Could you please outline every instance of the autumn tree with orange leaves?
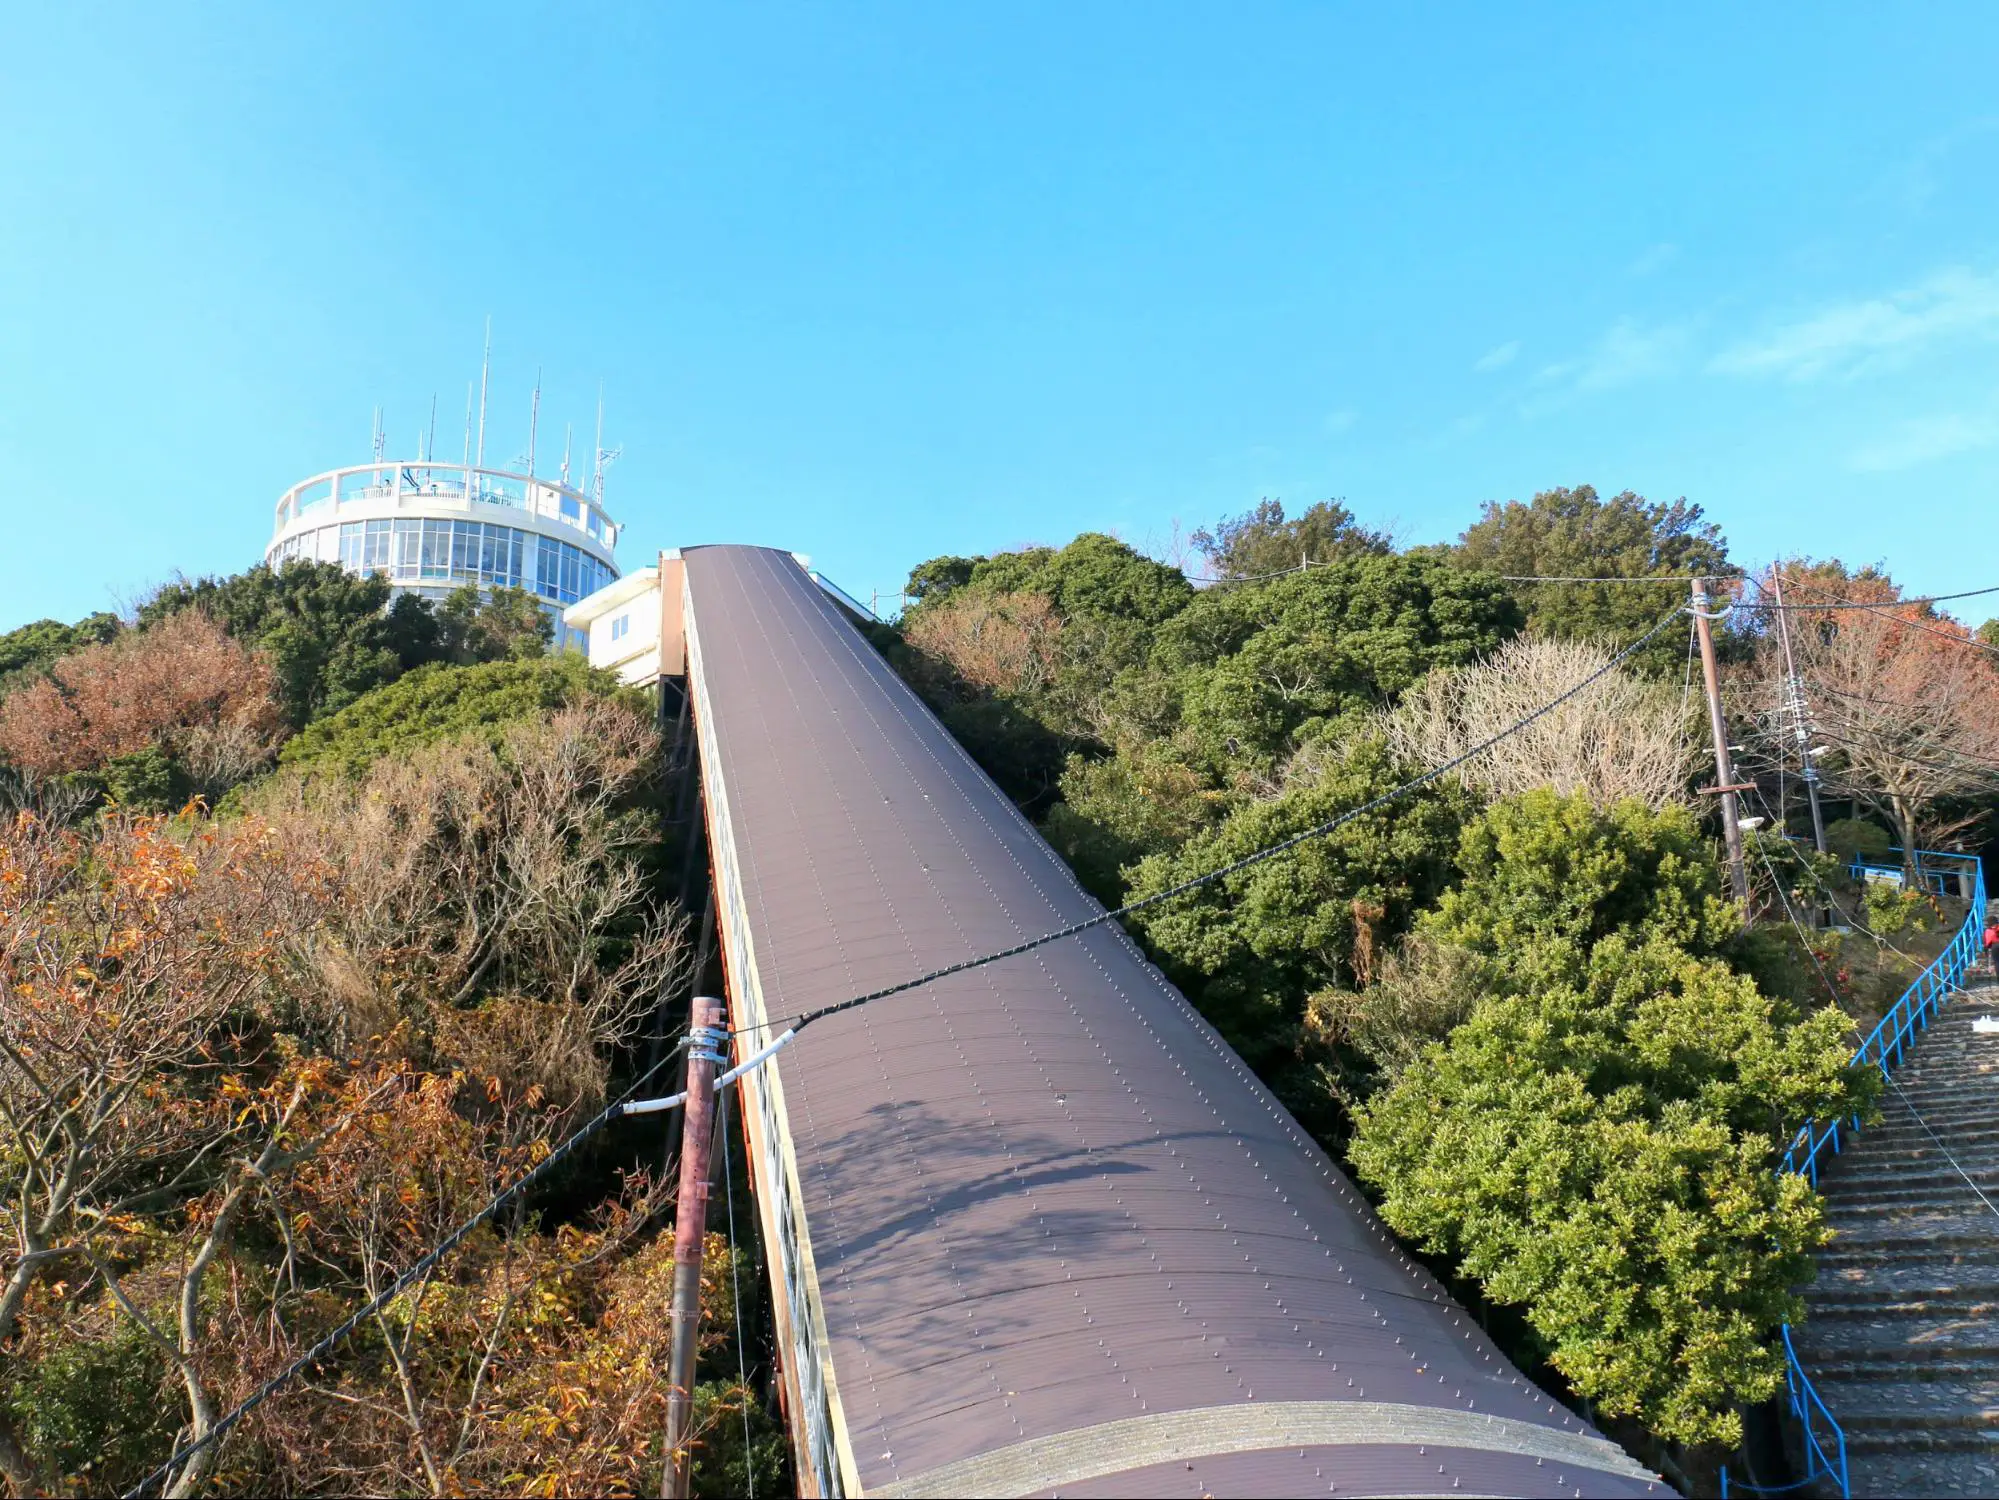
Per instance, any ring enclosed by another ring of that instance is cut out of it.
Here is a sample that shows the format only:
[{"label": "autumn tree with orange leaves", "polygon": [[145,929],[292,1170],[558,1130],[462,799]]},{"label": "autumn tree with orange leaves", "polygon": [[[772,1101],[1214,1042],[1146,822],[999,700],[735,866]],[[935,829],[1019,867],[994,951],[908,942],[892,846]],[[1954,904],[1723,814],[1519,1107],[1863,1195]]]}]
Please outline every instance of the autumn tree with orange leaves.
[{"label": "autumn tree with orange leaves", "polygon": [[[646,793],[658,748],[651,727],[629,709],[595,701],[505,730],[384,759],[361,776],[285,771],[224,822],[195,807],[174,818],[111,810],[69,827],[22,813],[0,828],[0,1478],[12,1494],[87,1493],[128,1486],[226,1412],[525,1172],[602,1099],[618,1049],[685,978],[687,947],[677,913],[652,893]],[[518,1204],[397,1295],[343,1347],[166,1480],[165,1494],[247,1490],[637,1492],[657,1487],[667,1341],[658,1283],[672,1273],[660,1234],[671,1207],[643,1173],[606,1181],[601,1167],[584,1209],[551,1226],[533,1201]],[[703,1399],[710,1422],[752,1416],[749,1393],[710,1383]],[[766,1418],[756,1413],[761,1459],[777,1459]]]},{"label": "autumn tree with orange leaves", "polygon": [[[1891,824],[1904,851],[1939,846],[1966,823],[1945,811],[1949,802],[1999,787],[1999,657],[1964,626],[1928,605],[1903,602],[1901,588],[1872,569],[1850,574],[1838,564],[1787,564],[1782,579],[1794,650],[1816,740],[1826,751],[1816,761],[1830,791],[1870,806]],[[1763,648],[1766,683],[1781,679],[1781,651],[1773,629]]]},{"label": "autumn tree with orange leaves", "polygon": [[0,758],[31,779],[47,779],[78,772],[97,772],[120,760],[154,751],[177,767],[188,791],[215,796],[270,762],[284,733],[273,671],[265,657],[241,645],[205,614],[189,611],[168,617],[148,630],[129,632],[61,658],[40,678],[0,698]]}]

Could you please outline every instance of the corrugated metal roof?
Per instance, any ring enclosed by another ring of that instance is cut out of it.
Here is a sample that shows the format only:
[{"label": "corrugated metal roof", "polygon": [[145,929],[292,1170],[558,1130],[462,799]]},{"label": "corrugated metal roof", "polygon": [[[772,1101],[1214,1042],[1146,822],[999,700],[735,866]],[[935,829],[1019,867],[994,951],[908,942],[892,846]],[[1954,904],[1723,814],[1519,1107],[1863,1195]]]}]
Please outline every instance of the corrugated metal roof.
[{"label": "corrugated metal roof", "polygon": [[[778,1060],[831,1367],[858,1486],[883,1493],[1290,1493],[1665,1494],[1665,1486],[1519,1375],[1377,1222],[1355,1189],[1193,1009],[1113,926],[821,1021]],[[685,553],[711,784],[727,808],[727,828],[762,1007],[774,1020],[1026,939],[1099,910],[1047,844],[784,552],[714,546]]]}]

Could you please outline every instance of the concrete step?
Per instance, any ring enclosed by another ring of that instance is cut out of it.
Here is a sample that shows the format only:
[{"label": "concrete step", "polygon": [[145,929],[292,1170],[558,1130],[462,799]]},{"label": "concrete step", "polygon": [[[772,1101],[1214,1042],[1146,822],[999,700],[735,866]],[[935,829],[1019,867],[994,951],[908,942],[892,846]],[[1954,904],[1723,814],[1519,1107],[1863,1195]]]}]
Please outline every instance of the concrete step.
[{"label": "concrete step", "polygon": [[1831,1389],[1814,1377],[1821,1396],[1851,1440],[1859,1433],[1881,1434],[1902,1433],[1958,1434],[1999,1441],[1999,1379],[1873,1382],[1862,1385],[1834,1385]]},{"label": "concrete step", "polygon": [[1989,1456],[1992,1461],[1999,1462],[1999,1420],[1990,1428],[1981,1430],[1944,1426],[1909,1429],[1883,1430],[1847,1427],[1843,1418],[1849,1456],[1880,1454],[1949,1453]]},{"label": "concrete step", "polygon": [[1999,1286],[1990,1285],[1966,1288],[1920,1288],[1906,1291],[1890,1288],[1857,1288],[1826,1291],[1814,1286],[1808,1299],[1810,1310],[1807,1326],[1823,1329],[1841,1320],[1882,1321],[1912,1318],[1943,1321],[1960,1320],[1975,1324],[1982,1320],[1999,1323]]},{"label": "concrete step", "polygon": [[[1946,1497],[1953,1499],[1999,1495],[1999,1464],[1961,1453],[1918,1452],[1849,1454],[1850,1491],[1853,1496],[1868,1500],[1878,1497]],[[1822,1487],[1820,1494],[1836,1493]]]},{"label": "concrete step", "polygon": [[[1828,1217],[1833,1220],[1861,1217],[1875,1211],[1892,1211],[1927,1200],[1954,1200],[1964,1195],[1977,1205],[1979,1190],[1995,1202],[1994,1185],[1968,1163],[1962,1176],[1945,1165],[1942,1171],[1909,1176],[1906,1185],[1855,1183],[1821,1186],[1827,1202]],[[1999,1228],[1999,1218],[1994,1219],[1995,1228]]]},{"label": "concrete step", "polygon": [[1822,1399],[1831,1400],[1825,1393],[1836,1387],[1913,1382],[1999,1381],[1999,1341],[1972,1344],[1966,1343],[1927,1352],[1916,1358],[1904,1349],[1885,1351],[1815,1349],[1807,1369]]},{"label": "concrete step", "polygon": [[1999,1040],[1970,1032],[1976,1014],[1999,1013],[1999,989],[1948,1004],[1909,1045],[1875,1122],[1847,1136],[1843,1152],[1823,1166],[1819,1183],[1835,1238],[1816,1258],[1816,1279],[1803,1291],[1810,1315],[1792,1330],[1800,1360],[1845,1434],[1853,1495],[1960,1496],[1999,1493],[1999,1217],[1985,1200],[1999,1202]]},{"label": "concrete step", "polygon": [[[1966,1164],[1963,1174],[1949,1169],[1908,1172],[1897,1178],[1843,1185],[1836,1195],[1829,1193],[1828,1215],[1834,1223],[1876,1212],[1893,1212],[1935,1203],[1953,1203],[1966,1198],[1969,1206],[1988,1200],[1999,1204],[1999,1177]],[[1995,1228],[1999,1228],[1999,1218],[1995,1218]]]},{"label": "concrete step", "polygon": [[1931,1312],[1912,1309],[1878,1318],[1850,1317],[1809,1317],[1805,1323],[1793,1327],[1793,1340],[1808,1373],[1815,1369],[1813,1358],[1921,1361],[1982,1360],[1999,1347],[1999,1326],[1990,1317],[1966,1316],[1960,1309],[1943,1309]]},{"label": "concrete step", "polygon": [[1839,1226],[1831,1243],[1815,1254],[1820,1269],[1853,1265],[1877,1265],[1890,1260],[1900,1264],[1975,1262],[1999,1254],[1999,1226],[1980,1205],[1967,1205],[1967,1212],[1959,1215],[1900,1218],[1884,1215],[1872,1221]]},{"label": "concrete step", "polygon": [[1907,1262],[1893,1261],[1872,1265],[1822,1265],[1808,1292],[1814,1310],[1886,1297],[1892,1300],[1935,1298],[1976,1289],[1974,1300],[1999,1300],[1999,1258],[1988,1257],[1977,1261],[1956,1262],[1941,1260]]},{"label": "concrete step", "polygon": [[1999,1116],[1989,1125],[1976,1128],[1933,1124],[1927,1131],[1915,1126],[1904,1129],[1878,1126],[1845,1135],[1840,1153],[1821,1166],[1821,1179],[1838,1177],[1883,1159],[1938,1154],[1939,1142],[1961,1159],[1967,1155],[1991,1156],[1999,1151]]}]

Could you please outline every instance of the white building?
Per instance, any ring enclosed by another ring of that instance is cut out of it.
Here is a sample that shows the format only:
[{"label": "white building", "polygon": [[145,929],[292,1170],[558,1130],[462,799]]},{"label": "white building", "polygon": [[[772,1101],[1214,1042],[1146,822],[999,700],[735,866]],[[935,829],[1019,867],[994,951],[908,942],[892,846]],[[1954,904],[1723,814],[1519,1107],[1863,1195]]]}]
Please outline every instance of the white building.
[{"label": "white building", "polygon": [[619,528],[595,500],[565,482],[459,464],[384,462],[321,473],[293,487],[280,498],[265,561],[273,567],[296,557],[338,564],[356,574],[375,572],[387,577],[398,592],[413,592],[437,601],[464,583],[520,586],[539,596],[555,624],[555,648],[583,647],[584,635],[563,623],[563,608],[619,579],[613,554]]},{"label": "white building", "polygon": [[[587,642],[587,655],[591,666],[614,671],[628,685],[650,685],[661,677],[676,678],[685,674],[685,637],[682,613],[684,570],[678,549],[661,552],[657,564],[637,569],[567,608],[561,616],[567,629]],[[792,553],[801,568],[858,625],[877,621],[872,611],[813,569],[806,554]]]},{"label": "white building", "polygon": [[684,573],[677,550],[661,554],[657,564],[639,568],[567,608],[562,616],[567,629],[584,637],[591,666],[613,671],[628,685],[649,685],[662,676],[683,676],[685,644],[680,610]]}]

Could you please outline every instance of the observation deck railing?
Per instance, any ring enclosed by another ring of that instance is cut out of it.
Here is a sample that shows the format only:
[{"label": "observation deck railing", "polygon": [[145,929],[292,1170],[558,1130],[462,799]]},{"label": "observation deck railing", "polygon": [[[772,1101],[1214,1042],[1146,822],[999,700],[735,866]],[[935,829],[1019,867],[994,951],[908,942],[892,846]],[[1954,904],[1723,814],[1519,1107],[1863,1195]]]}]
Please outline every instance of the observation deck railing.
[{"label": "observation deck railing", "polygon": [[571,526],[607,548],[614,547],[619,527],[590,496],[572,486],[550,478],[460,464],[384,461],[328,471],[300,482],[282,495],[274,508],[278,532],[328,506],[326,521],[332,521],[344,504],[388,500],[399,505],[440,498],[514,508]]},{"label": "observation deck railing", "polygon": [[[1946,949],[1928,965],[1863,1040],[1851,1062],[1876,1066],[1888,1081],[1918,1032],[1926,1027],[1978,957],[1986,900],[1982,860],[1976,855],[1917,850],[1910,872],[1918,884],[1947,895],[1953,883],[1970,908]],[[1845,1433],[1816,1391],[1795,1349],[1788,1323],[1783,1328],[1788,1403],[1801,1428],[1806,1474],[1788,1489],[1798,1489],[1825,1479],[1835,1483],[1842,1500],[1851,1500]],[[1840,1152],[1843,1133],[1858,1133],[1861,1121],[1856,1117],[1807,1122],[1794,1137],[1781,1162],[1781,1170],[1805,1176],[1816,1188],[1822,1157]],[[1849,870],[1858,879],[1890,868],[1900,877],[1904,868],[1855,863]],[[1782,1493],[1739,1483],[1734,1488],[1757,1494]],[[1723,1495],[1731,1493],[1726,1466],[1721,1471]]]}]

